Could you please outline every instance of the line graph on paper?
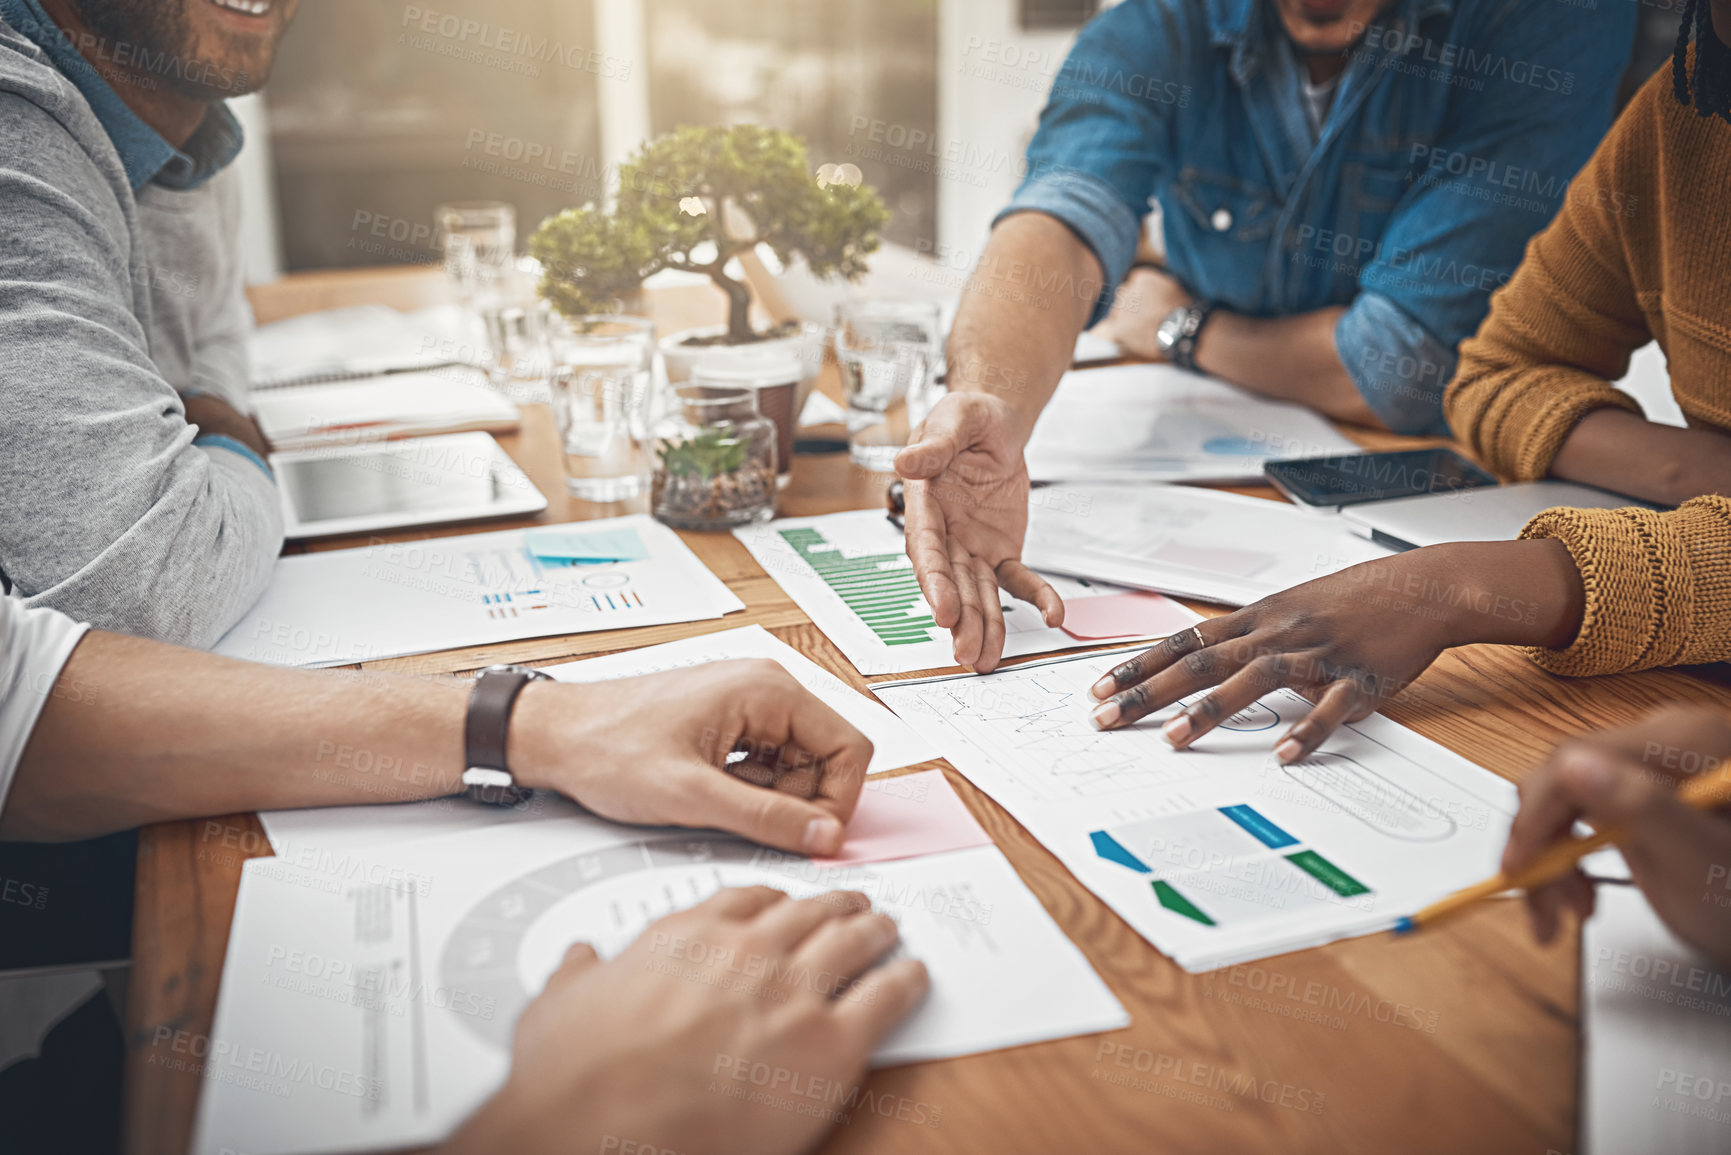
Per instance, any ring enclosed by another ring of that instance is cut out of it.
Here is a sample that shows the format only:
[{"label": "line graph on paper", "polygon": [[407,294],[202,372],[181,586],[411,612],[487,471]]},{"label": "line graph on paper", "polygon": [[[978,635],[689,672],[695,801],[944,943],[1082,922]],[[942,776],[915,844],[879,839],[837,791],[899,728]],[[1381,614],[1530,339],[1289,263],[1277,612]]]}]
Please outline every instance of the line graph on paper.
[{"label": "line graph on paper", "polygon": [[877,695],[905,720],[947,730],[948,742],[934,733],[943,748],[962,743],[991,761],[1037,801],[1056,801],[1094,797],[1175,784],[1206,776],[1201,760],[1176,757],[1155,725],[1106,733],[1094,729],[1087,716],[1094,703],[1086,689],[1111,662],[1082,659],[1039,664],[1000,671],[991,675],[876,688]]}]

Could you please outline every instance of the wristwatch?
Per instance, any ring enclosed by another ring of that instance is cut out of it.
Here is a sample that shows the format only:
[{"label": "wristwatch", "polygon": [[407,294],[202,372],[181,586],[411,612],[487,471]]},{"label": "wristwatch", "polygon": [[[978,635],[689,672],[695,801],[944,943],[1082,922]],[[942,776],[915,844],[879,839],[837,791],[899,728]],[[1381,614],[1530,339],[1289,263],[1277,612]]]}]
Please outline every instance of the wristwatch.
[{"label": "wristwatch", "polygon": [[1201,329],[1215,308],[1212,303],[1198,302],[1176,308],[1163,319],[1156,332],[1156,343],[1167,360],[1181,368],[1196,372],[1195,351]]},{"label": "wristwatch", "polygon": [[534,791],[517,783],[508,765],[506,754],[509,721],[517,696],[530,681],[551,680],[549,675],[533,668],[517,665],[495,665],[484,668],[475,678],[468,705],[465,726],[465,769],[462,779],[464,796],[489,805],[514,806],[527,801]]}]

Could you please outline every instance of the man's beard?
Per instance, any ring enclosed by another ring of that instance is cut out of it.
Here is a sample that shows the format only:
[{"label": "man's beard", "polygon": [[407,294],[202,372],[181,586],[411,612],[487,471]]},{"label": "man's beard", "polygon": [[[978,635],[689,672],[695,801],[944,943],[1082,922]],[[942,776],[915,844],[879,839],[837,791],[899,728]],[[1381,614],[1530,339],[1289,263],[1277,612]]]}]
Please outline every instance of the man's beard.
[{"label": "man's beard", "polygon": [[[198,39],[186,19],[187,0],[71,0],[85,26],[111,45],[126,44],[128,64],[191,100],[212,102],[256,90],[264,84],[271,63],[269,51],[251,74],[219,54],[214,59],[200,59]],[[239,53],[243,60],[254,52]]]}]

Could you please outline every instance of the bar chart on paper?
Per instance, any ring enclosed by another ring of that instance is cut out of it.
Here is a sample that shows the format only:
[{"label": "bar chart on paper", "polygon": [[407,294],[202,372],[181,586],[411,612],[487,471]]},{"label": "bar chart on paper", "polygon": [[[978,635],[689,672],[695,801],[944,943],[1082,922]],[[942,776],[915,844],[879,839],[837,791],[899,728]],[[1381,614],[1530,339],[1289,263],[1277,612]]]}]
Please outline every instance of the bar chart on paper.
[{"label": "bar chart on paper", "polygon": [[1379,715],[1343,725],[1310,758],[1287,764],[1272,757],[1274,737],[1312,708],[1292,691],[1279,690],[1224,720],[1188,750],[1175,751],[1160,733],[1166,709],[1127,729],[1099,732],[1088,721],[1089,686],[1131,651],[1121,649],[1018,665],[983,676],[946,675],[874,684],[873,693],[937,746],[960,771],[1001,805],[1148,941],[1190,970],[1204,970],[1392,927],[1397,918],[1494,871],[1515,806],[1513,785]]},{"label": "bar chart on paper", "polygon": [[628,558],[547,556],[547,543],[536,544],[520,529],[289,556],[280,560],[270,586],[250,612],[218,644],[215,652],[242,659],[300,666],[328,666],[528,638],[720,618],[745,607],[672,530],[642,514],[563,527],[540,527],[569,539],[630,538],[636,545]]},{"label": "bar chart on paper", "polygon": [[595,613],[616,613],[648,607],[633,585],[629,571],[614,565],[594,565],[538,558],[527,548],[501,548],[469,552],[466,557],[467,573],[481,591],[481,601],[490,619],[505,620],[560,608]]},{"label": "bar chart on paper", "polygon": [[[955,665],[950,632],[936,624],[904,549],[903,532],[880,511],[853,511],[816,517],[786,519],[734,531],[761,565],[864,675],[897,673]],[[1015,657],[1094,644],[1094,640],[1046,626],[1038,608],[1000,592],[1005,630],[1004,657]],[[1124,592],[1121,588],[1091,581],[1045,576],[1066,603]],[[1173,629],[1188,626],[1196,617],[1171,602]],[[1119,636],[1128,639],[1164,636],[1139,629]]]},{"label": "bar chart on paper", "polygon": [[852,556],[836,547],[817,528],[805,526],[778,530],[779,535],[884,645],[897,646],[930,642],[941,632],[935,625],[906,554],[899,549],[891,553],[874,553]]}]

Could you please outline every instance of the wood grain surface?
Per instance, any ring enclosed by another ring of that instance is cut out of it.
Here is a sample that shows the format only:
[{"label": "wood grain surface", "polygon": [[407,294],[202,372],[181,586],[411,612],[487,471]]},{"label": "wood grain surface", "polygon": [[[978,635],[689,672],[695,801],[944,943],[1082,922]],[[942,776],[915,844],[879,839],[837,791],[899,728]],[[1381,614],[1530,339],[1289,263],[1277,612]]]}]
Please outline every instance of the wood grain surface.
[{"label": "wood grain surface", "polygon": [[[1547,950],[1533,944],[1519,903],[1499,901],[1434,932],[1402,940],[1376,935],[1197,976],[1184,973],[1128,927],[998,807],[943,762],[938,764],[1032,890],[1129,1009],[1133,1024],[1123,1031],[875,1072],[864,1099],[822,1148],[834,1152],[1270,1152],[1569,1152],[1576,1127],[1578,940],[1572,932]],[[127,1148],[135,1155],[177,1155],[188,1147],[242,861],[270,851],[254,815],[148,827],[140,842],[127,1067]],[[1731,702],[1722,670],[1656,672],[1578,681],[1553,678],[1513,651],[1480,645],[1448,653],[1387,710],[1398,721],[1506,777],[1517,779],[1559,739],[1631,719],[1663,701]],[[746,604],[746,612],[717,621],[517,642],[370,664],[419,674],[461,672],[504,660],[546,663],[758,623],[862,691],[867,683],[737,542],[728,535],[684,534],[686,542]],[[409,308],[441,300],[442,286],[434,273],[393,271],[302,275],[251,294],[263,319],[370,300]],[[855,468],[844,455],[798,458],[781,512],[802,515],[879,505],[887,478]],[[565,498],[549,413],[531,406],[519,433],[500,440],[552,502],[538,523],[638,511],[642,502],[598,507]],[[1371,447],[1418,444],[1384,435],[1354,434]],[[464,527],[390,536],[403,541],[474,529]]]}]

